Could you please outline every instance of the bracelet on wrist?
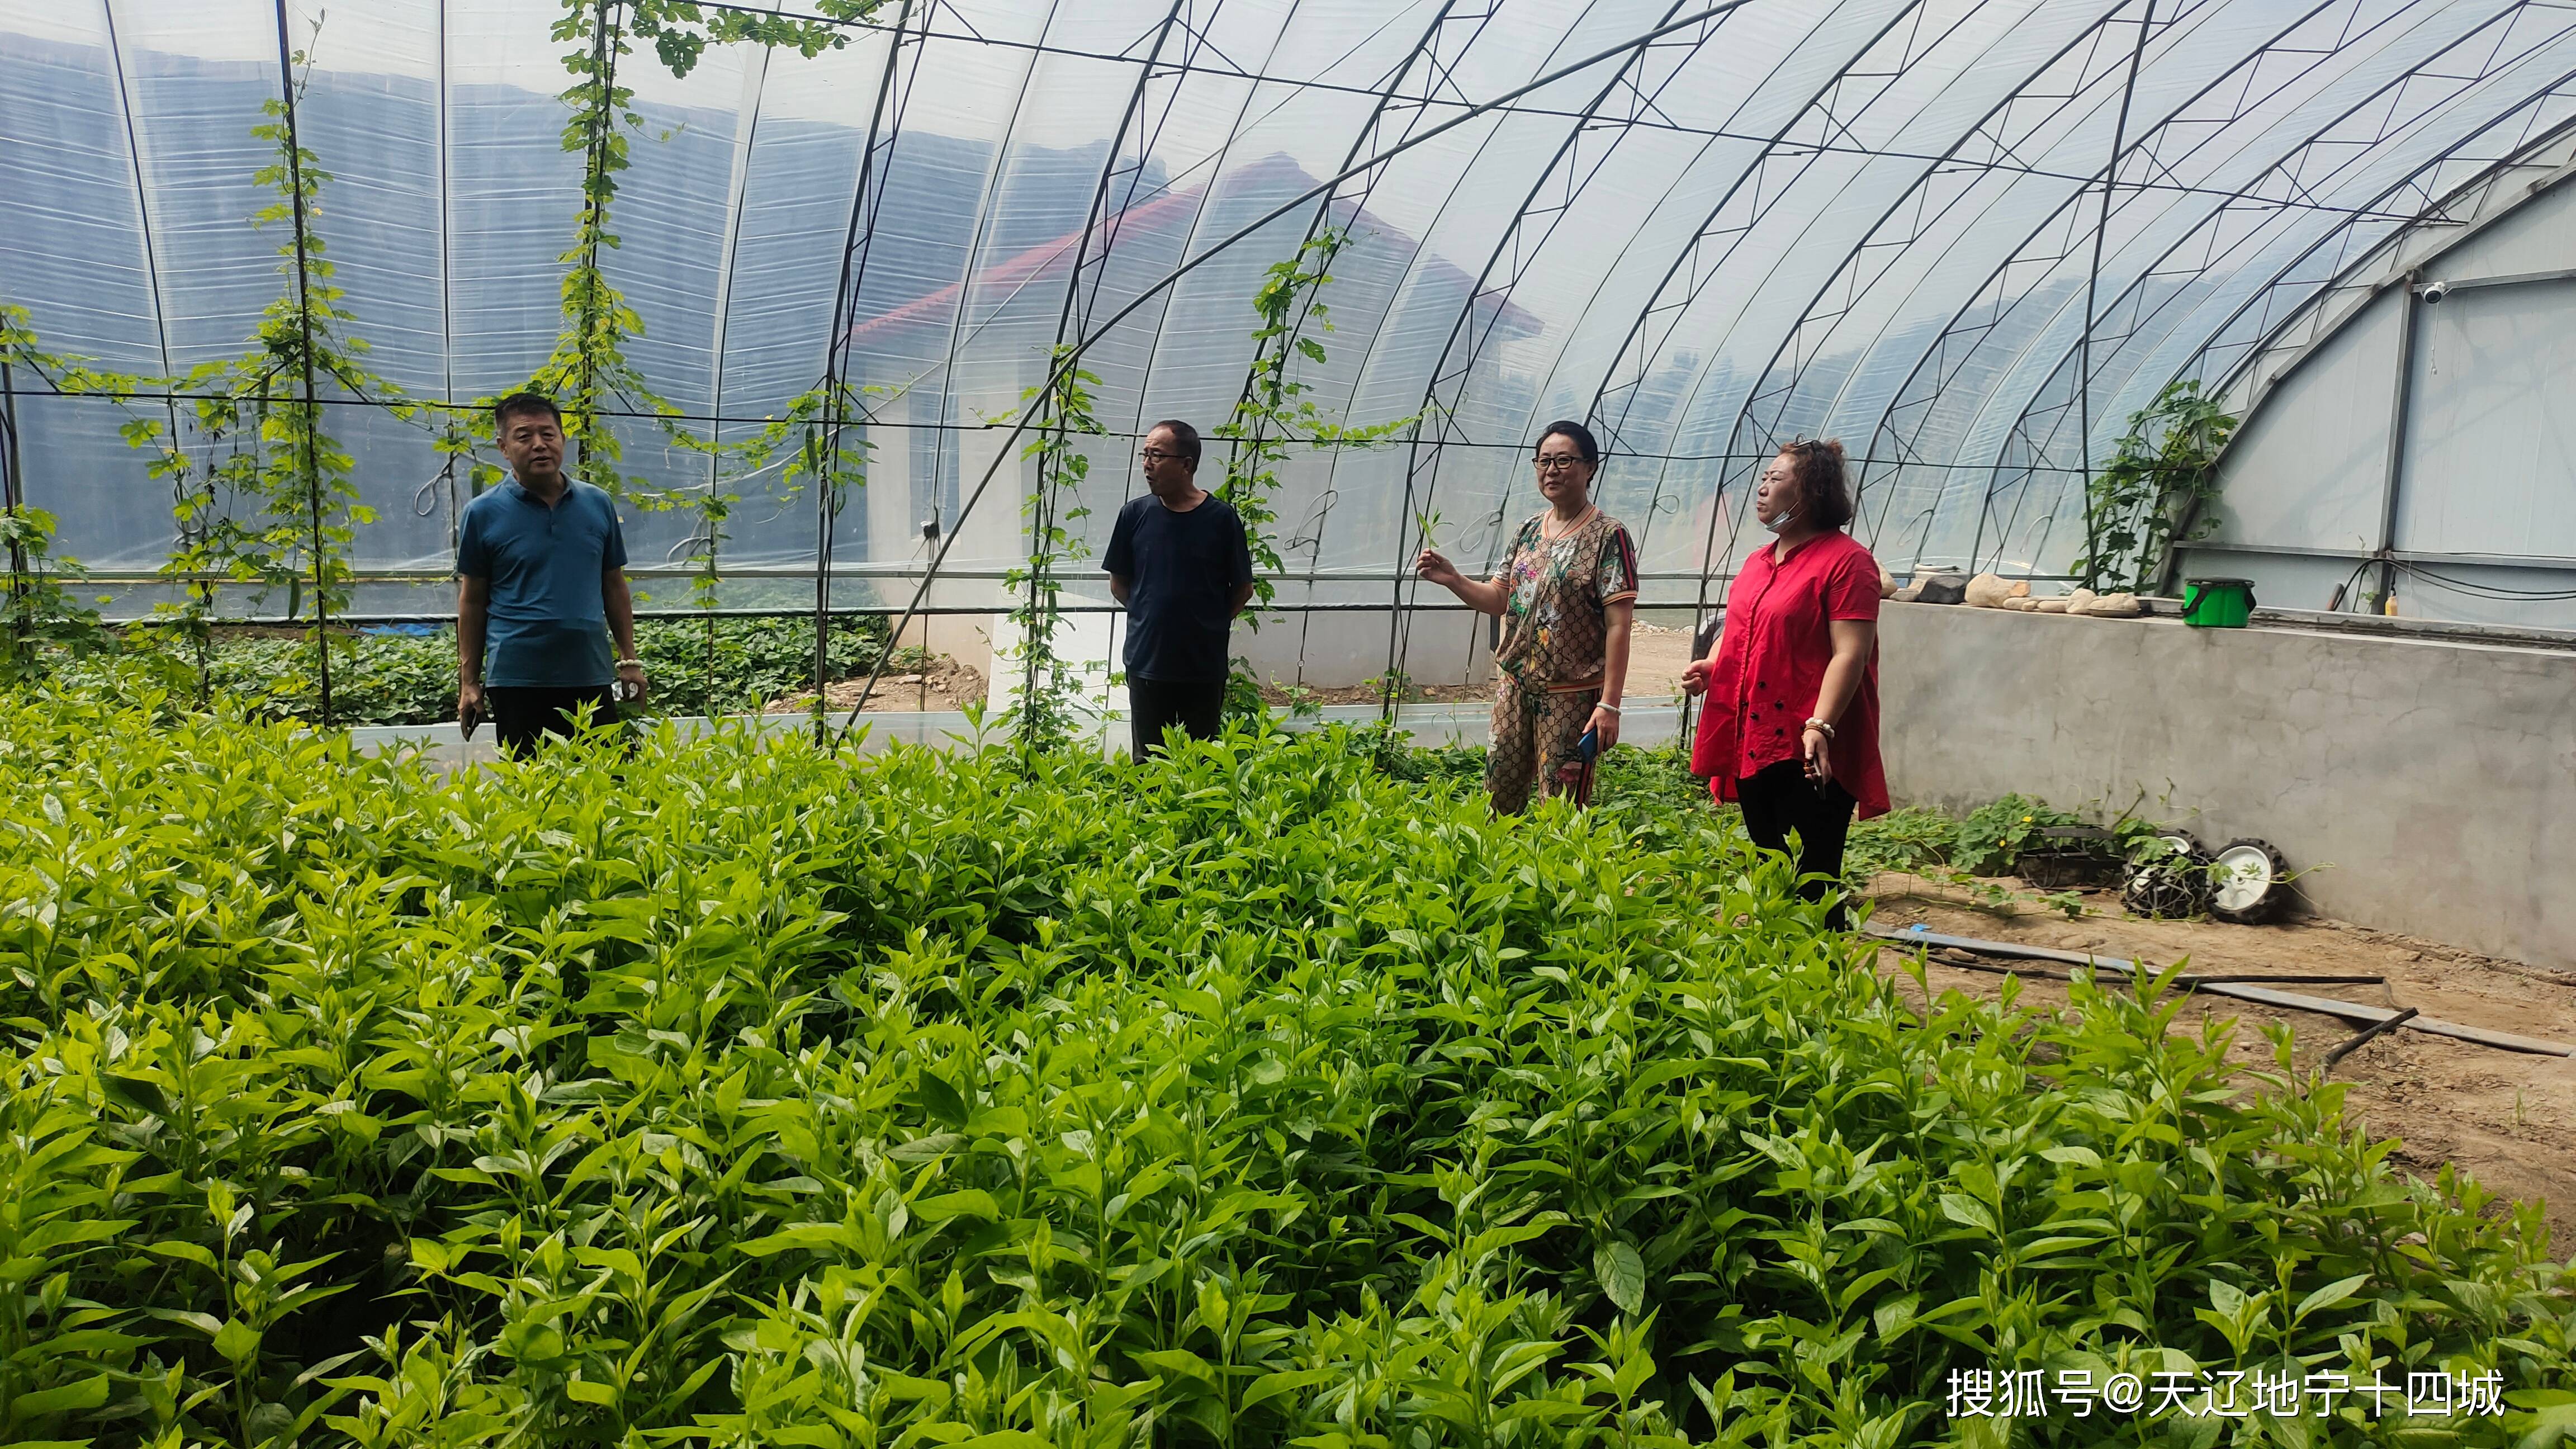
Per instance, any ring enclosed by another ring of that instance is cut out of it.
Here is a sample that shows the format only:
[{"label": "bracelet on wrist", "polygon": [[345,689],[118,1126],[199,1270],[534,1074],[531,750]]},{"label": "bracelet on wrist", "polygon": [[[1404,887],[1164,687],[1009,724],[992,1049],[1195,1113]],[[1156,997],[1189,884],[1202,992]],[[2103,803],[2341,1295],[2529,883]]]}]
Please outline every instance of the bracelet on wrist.
[{"label": "bracelet on wrist", "polygon": [[641,668],[643,663],[639,658],[620,658],[616,662],[617,667],[634,667]]},{"label": "bracelet on wrist", "polygon": [[1606,711],[1618,716],[1621,712],[1619,705],[1603,702],[1596,702],[1596,709]]},{"label": "bracelet on wrist", "polygon": [[1812,717],[1804,721],[1804,729],[1820,733],[1830,740],[1834,738],[1836,733],[1833,725],[1820,718]]}]

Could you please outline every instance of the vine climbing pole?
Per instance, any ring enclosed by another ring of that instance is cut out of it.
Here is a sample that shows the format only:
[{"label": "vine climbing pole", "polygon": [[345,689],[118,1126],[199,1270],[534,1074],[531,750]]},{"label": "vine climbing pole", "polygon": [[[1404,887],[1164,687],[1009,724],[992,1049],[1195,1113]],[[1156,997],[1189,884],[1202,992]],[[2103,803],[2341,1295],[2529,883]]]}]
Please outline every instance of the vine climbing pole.
[{"label": "vine climbing pole", "polygon": [[6,359],[0,359],[0,514],[5,516],[9,576],[7,581],[12,657],[22,657],[27,646],[27,599],[30,591],[29,558],[24,543],[26,520],[14,371]]},{"label": "vine climbing pole", "polygon": [[[1402,511],[1397,520],[1387,658],[1381,693],[1381,718],[1391,722],[1401,698],[1411,621],[1410,599],[1419,595],[1408,564],[1418,510],[1430,510],[1436,500],[1439,468],[1449,444],[1502,441],[1476,438],[1460,416],[1467,389],[1504,314],[1506,302],[1519,281],[1539,260],[1555,230],[1576,213],[1585,189],[1603,172],[1603,161],[1638,129],[1634,123],[1656,114],[1664,89],[1678,82],[1695,56],[1718,34],[1734,11],[1723,10],[1683,19],[1688,3],[1673,3],[1661,14],[1654,41],[1639,45],[1604,77],[1602,86],[1573,121],[1460,303],[1438,363],[1432,369],[1411,439]],[[1513,485],[1508,478],[1498,490],[1485,553],[1491,559],[1503,542]]]},{"label": "vine climbing pole", "polygon": [[[1087,387],[1091,377],[1078,366],[1054,369],[1050,384],[1032,393],[1029,404],[1038,420],[1030,452],[1038,466],[1027,508],[1030,530],[1020,624],[1022,737],[1032,739],[1065,733],[1073,719],[1070,695],[1077,687],[1054,641],[1062,623],[1057,565],[1079,546],[1066,525],[1083,517],[1077,491],[1088,474],[1088,461],[1075,451],[1073,437],[1100,432]],[[1201,25],[1188,23],[1194,0],[1174,0],[1158,26],[1102,162],[1068,279],[1051,358],[1063,359],[1075,339],[1090,337],[1107,264],[1186,76],[1203,44]],[[1167,65],[1165,57],[1176,32],[1189,36],[1186,48]]]},{"label": "vine climbing pole", "polygon": [[281,78],[281,122],[291,224],[298,327],[298,369],[302,425],[295,430],[299,447],[294,463],[305,494],[309,554],[314,596],[319,723],[326,729],[332,726],[334,711],[330,650],[330,598],[333,581],[318,447],[320,416],[316,390],[309,201],[297,120],[298,84],[286,0],[276,0],[274,9]]}]

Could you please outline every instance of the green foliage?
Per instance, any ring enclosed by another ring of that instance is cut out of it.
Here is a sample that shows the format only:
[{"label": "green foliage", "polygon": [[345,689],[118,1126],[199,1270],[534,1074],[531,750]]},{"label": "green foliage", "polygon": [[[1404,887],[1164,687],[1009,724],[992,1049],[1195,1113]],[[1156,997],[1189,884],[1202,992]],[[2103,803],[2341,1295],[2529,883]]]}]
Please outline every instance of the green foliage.
[{"label": "green foliage", "polygon": [[[1947,1442],[1940,1388],[1954,1367],[2498,1373],[2526,1401],[2515,1418],[2369,1423],[2353,1398],[2301,1442],[2503,1442],[2537,1428],[2569,1376],[2576,1296],[2543,1254],[2541,1219],[2450,1175],[2414,1183],[2344,1121],[2338,1084],[2269,1085],[2230,1068],[2224,1027],[2181,1030],[2178,999],[2078,984],[2062,1018],[1889,981],[1707,811],[1681,848],[1648,847],[1603,812],[1495,820],[1477,795],[1392,780],[1347,732],[1189,747],[1141,769],[1074,754],[825,753],[807,739],[642,740],[453,776],[281,726],[55,698],[0,703],[0,1194],[0,1437],[99,1445],[1131,1444],[1517,1446]],[[2013,1426],[2033,1445],[2099,1443],[2101,1424],[2057,1417]],[[2274,1443],[2265,1421],[2168,1420],[2177,1427]]]},{"label": "green foliage", "polygon": [[[0,337],[8,363],[29,368],[62,392],[113,398],[130,411],[119,432],[129,445],[152,452],[148,474],[171,485],[178,538],[161,571],[187,585],[186,603],[162,610],[203,642],[223,583],[245,585],[255,606],[284,587],[292,616],[309,593],[317,622],[347,603],[354,529],[375,517],[359,500],[352,457],[322,425],[322,403],[331,394],[387,403],[408,421],[420,410],[364,366],[368,343],[357,335],[316,224],[329,175],[299,138],[293,109],[304,84],[305,53],[291,56],[291,93],[266,100],[252,135],[272,148],[272,159],[251,178],[276,198],[249,219],[255,228],[279,228],[278,269],[286,284],[264,310],[245,353],[206,360],[176,379],[118,375],[42,351],[22,309],[0,307]],[[333,718],[328,655],[317,643],[313,656],[324,720]],[[132,411],[135,401],[160,392],[163,415]]]},{"label": "green foliage", "polygon": [[1099,377],[1075,365],[1075,348],[1061,344],[1054,352],[1048,380],[1023,392],[1021,403],[1030,420],[1022,457],[1035,462],[1035,480],[1022,508],[1031,528],[1024,562],[1006,573],[1005,587],[1022,595],[1011,616],[1019,631],[1019,644],[1008,658],[1024,676],[1007,722],[1023,750],[1059,750],[1071,741],[1083,684],[1078,667],[1058,651],[1055,638],[1062,625],[1060,566],[1088,552],[1074,525],[1090,513],[1077,500],[1091,460],[1073,441],[1105,432],[1092,410]]},{"label": "green foliage", "polygon": [[[659,619],[638,620],[637,647],[655,686],[648,712],[673,715],[757,712],[770,702],[813,686],[810,620],[718,617],[705,622]],[[456,695],[456,644],[451,631],[419,636],[334,634],[335,718],[348,725],[410,725],[453,720]],[[213,691],[254,719],[315,722],[319,715],[310,648],[288,639],[221,634],[205,661]],[[44,672],[68,687],[131,698],[135,692],[186,686],[196,665],[169,650],[171,641],[138,627],[115,657],[50,659]],[[829,639],[833,680],[862,676],[873,666],[887,632],[882,620],[839,620]]]},{"label": "green foliage", "polygon": [[[1932,809],[1908,808],[1853,825],[1846,856],[1855,880],[1883,871],[1943,871],[1969,876],[1994,876],[2011,872],[2024,848],[2042,830],[2090,823],[2083,816],[2019,794],[2007,794],[1955,819]],[[2108,824],[2120,853],[2133,857],[2143,852],[2161,827],[2128,811]]]},{"label": "green foliage", "polygon": [[1275,576],[1287,568],[1274,530],[1280,471],[1295,447],[1367,447],[1380,444],[1413,424],[1415,416],[1364,426],[1352,426],[1324,412],[1311,399],[1312,387],[1296,372],[1300,362],[1322,367],[1330,360],[1321,337],[1334,329],[1322,291],[1333,279],[1328,268],[1352,241],[1348,229],[1325,227],[1303,242],[1296,254],[1270,266],[1253,300],[1257,324],[1251,335],[1256,352],[1242,392],[1228,420],[1213,431],[1227,442],[1224,476],[1215,493],[1243,519],[1254,569],[1254,611],[1247,625],[1258,629],[1257,607],[1276,599]]},{"label": "green foliage", "polygon": [[59,652],[78,657],[109,648],[113,642],[95,610],[75,599],[65,582],[77,583],[86,572],[76,559],[52,553],[56,524],[51,514],[13,502],[0,510],[0,550],[5,550],[9,564],[5,596],[0,596],[0,686],[24,684],[43,672],[50,654]]},{"label": "green foliage", "polygon": [[[2198,379],[2170,383],[2148,407],[2134,414],[2113,458],[2088,483],[2085,514],[2086,552],[2073,566],[2088,587],[2107,592],[2136,592],[2152,584],[2173,546],[2215,525],[2202,509],[2216,494],[2215,460],[2239,421],[2202,392]],[[2191,530],[2179,539],[2177,529]]]}]

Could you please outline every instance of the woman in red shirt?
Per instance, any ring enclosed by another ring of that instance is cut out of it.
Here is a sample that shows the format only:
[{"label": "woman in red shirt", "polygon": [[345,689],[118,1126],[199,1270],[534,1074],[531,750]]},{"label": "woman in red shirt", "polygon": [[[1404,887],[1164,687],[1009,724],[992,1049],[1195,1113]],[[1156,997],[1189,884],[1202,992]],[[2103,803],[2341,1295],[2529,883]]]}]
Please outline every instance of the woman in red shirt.
[{"label": "woman in red shirt", "polygon": [[[1820,901],[1839,882],[1850,821],[1884,814],[1889,808],[1877,737],[1876,623],[1880,600],[1879,569],[1867,549],[1842,531],[1853,513],[1842,444],[1826,440],[1790,444],[1765,468],[1754,495],[1755,516],[1777,538],[1747,557],[1731,587],[1722,634],[1708,657],[1687,666],[1684,689],[1708,697],[1694,741],[1691,771],[1708,779],[1715,798],[1739,802],[1748,835],[1759,848],[1785,853],[1795,833],[1802,895]],[[1837,899],[1830,918],[1838,928],[1848,923],[1847,910]]]}]

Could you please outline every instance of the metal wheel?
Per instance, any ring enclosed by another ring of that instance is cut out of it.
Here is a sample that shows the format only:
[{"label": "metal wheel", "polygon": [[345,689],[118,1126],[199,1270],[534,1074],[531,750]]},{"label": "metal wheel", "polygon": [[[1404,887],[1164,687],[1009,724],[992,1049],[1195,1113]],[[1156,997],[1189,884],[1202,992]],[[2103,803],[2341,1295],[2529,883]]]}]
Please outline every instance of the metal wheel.
[{"label": "metal wheel", "polygon": [[2219,920],[2237,924],[2258,924],[2275,918],[2287,903],[2289,870],[2282,855],[2266,841],[2241,837],[2216,853],[2209,872],[2212,882],[2210,913]]}]

